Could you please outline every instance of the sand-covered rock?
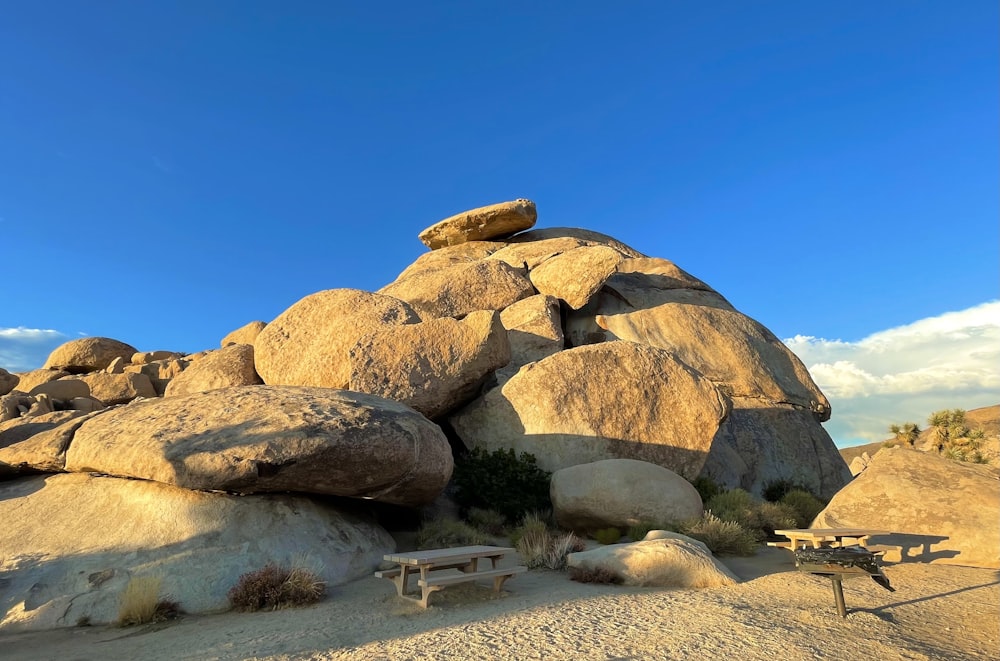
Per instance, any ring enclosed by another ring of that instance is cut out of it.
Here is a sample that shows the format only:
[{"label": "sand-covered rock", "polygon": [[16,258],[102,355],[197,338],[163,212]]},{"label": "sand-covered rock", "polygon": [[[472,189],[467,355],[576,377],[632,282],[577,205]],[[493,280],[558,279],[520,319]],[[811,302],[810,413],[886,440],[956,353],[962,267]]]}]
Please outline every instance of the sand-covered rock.
[{"label": "sand-covered rock", "polygon": [[681,539],[662,538],[639,542],[609,545],[567,555],[568,567],[589,570],[606,569],[621,577],[624,585],[687,588],[712,588],[733,585],[739,582],[739,578],[723,564],[717,560],[701,546]]}]

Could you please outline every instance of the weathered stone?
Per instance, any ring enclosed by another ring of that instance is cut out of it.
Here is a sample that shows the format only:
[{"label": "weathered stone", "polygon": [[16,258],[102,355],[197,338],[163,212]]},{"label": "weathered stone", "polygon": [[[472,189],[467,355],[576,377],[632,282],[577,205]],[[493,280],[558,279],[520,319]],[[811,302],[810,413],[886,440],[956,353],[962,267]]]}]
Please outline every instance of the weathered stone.
[{"label": "weathered stone", "polygon": [[106,408],[106,405],[101,401],[91,396],[89,397],[77,397],[66,402],[67,409],[88,413]]},{"label": "weathered stone", "polygon": [[124,373],[124,368],[126,364],[124,359],[120,356],[114,358],[109,364],[107,368],[105,368],[105,372],[109,374],[120,374]]},{"label": "weathered stone", "polygon": [[727,586],[739,583],[739,579],[726,567],[700,546],[681,539],[657,539],[645,541],[610,545],[567,555],[568,567],[592,570],[603,568],[621,577],[625,585],[642,586],[692,588],[696,589]]},{"label": "weathered stone", "polygon": [[496,370],[510,362],[510,345],[499,315],[496,311],[475,311],[460,321],[450,318],[435,319],[421,323],[389,328],[363,336],[351,350],[351,371],[350,390],[369,393],[401,402],[430,418],[435,418],[464,404],[477,395],[484,380]]},{"label": "weathered stone", "polygon": [[60,472],[64,470],[65,462],[65,452],[76,430],[89,416],[81,411],[57,411],[41,415],[0,423],[0,464],[5,464],[13,469],[11,476],[35,472]]},{"label": "weathered stone", "polygon": [[32,396],[44,394],[56,400],[67,401],[77,397],[84,397],[92,395],[89,385],[78,376],[69,376],[57,380],[45,382],[34,387],[27,393]]},{"label": "weathered stone", "polygon": [[253,345],[239,343],[226,346],[193,363],[169,383],[164,393],[165,396],[177,396],[234,386],[253,385],[263,383],[255,370]]},{"label": "weathered stone", "polygon": [[17,374],[19,378],[17,390],[26,393],[30,392],[33,388],[40,384],[55,380],[70,375],[68,371],[60,370],[39,369],[26,372],[22,372]]},{"label": "weathered stone", "polygon": [[171,380],[181,373],[193,362],[187,358],[172,358],[139,365],[127,365],[124,369],[125,373],[143,374],[149,379],[157,396],[163,396]]},{"label": "weathered stone", "polygon": [[241,344],[252,345],[259,334],[266,326],[266,323],[262,321],[253,321],[227,334],[221,341],[221,347],[226,347],[233,344]]},{"label": "weathered stone", "polygon": [[701,475],[727,488],[741,488],[760,495],[769,482],[782,480],[801,485],[823,498],[829,499],[851,480],[850,472],[830,436],[809,410],[782,403],[775,403],[755,398],[733,397],[730,417],[717,434]]},{"label": "weathered stone", "polygon": [[22,391],[14,390],[0,397],[0,423],[18,418],[28,411],[35,402],[35,398]]},{"label": "weathered stone", "polygon": [[500,316],[501,321],[506,329],[511,351],[511,359],[508,365],[496,371],[496,380],[502,385],[524,365],[535,362],[564,349],[564,339],[560,319],[560,306],[558,300],[551,296],[536,295],[520,300],[504,309]]},{"label": "weathered stone", "polygon": [[115,357],[121,357],[129,361],[137,349],[127,344],[107,337],[84,337],[64,343],[51,352],[42,368],[49,369],[62,369],[74,374],[87,373],[105,369]]},{"label": "weathered stone", "polygon": [[516,268],[522,268],[533,269],[549,259],[580,247],[603,245],[603,244],[570,237],[557,237],[549,239],[519,243],[502,244],[505,246],[493,252],[487,259],[503,261]]},{"label": "weathered stone", "polygon": [[150,380],[144,373],[131,373],[111,374],[99,372],[92,374],[76,377],[89,386],[91,396],[99,400],[105,405],[110,406],[129,402],[140,397],[156,397],[157,393]]},{"label": "weathered stone", "polygon": [[12,374],[0,367],[0,396],[5,395],[12,391],[18,384],[20,377],[16,374]]},{"label": "weathered stone", "polygon": [[425,319],[445,317],[460,317],[477,310],[501,310],[519,300],[535,294],[535,289],[522,270],[514,268],[502,261],[485,260],[476,262],[462,263],[430,271],[423,271],[382,288],[378,292],[407,302]]},{"label": "weathered stone", "polygon": [[160,594],[177,602],[186,613],[203,614],[229,609],[227,593],[243,574],[273,563],[286,567],[301,566],[314,572],[331,587],[370,575],[384,555],[395,548],[392,538],[362,511],[294,495],[236,497],[224,494],[196,492],[151,482],[76,474],[20,478],[0,485],[0,575],[5,576],[0,598],[0,632],[77,626],[85,622],[97,625],[113,623],[118,617],[121,597],[131,577],[161,577]]},{"label": "weathered stone", "polygon": [[830,419],[830,403],[813,381],[805,366],[774,334],[754,320],[736,311],[696,304],[668,303],[653,308],[596,317],[597,324],[620,339],[670,350],[680,359],[723,387],[730,396],[754,398],[776,403],[790,403],[814,412],[820,422]]},{"label": "weathered stone", "polygon": [[855,477],[863,471],[871,461],[871,457],[866,451],[860,455],[854,458],[849,465],[849,468],[852,476]]},{"label": "weathered stone", "polygon": [[524,367],[503,386],[494,389],[447,418],[458,436],[469,447],[482,447],[487,450],[511,448],[536,455],[540,467],[549,471],[604,459],[629,458],[652,462],[692,480],[701,470],[714,438],[729,412],[730,402],[712,383],[664,350],[626,342],[611,342],[566,350]]},{"label": "weathered stone", "polygon": [[137,352],[132,355],[130,359],[131,364],[138,365],[142,365],[152,363],[157,361],[161,361],[178,358],[182,356],[180,353],[166,350],[160,350],[149,352]]},{"label": "weathered stone", "polygon": [[407,406],[371,395],[323,388],[260,386],[226,388],[171,398],[146,400],[103,412],[80,427],[66,455],[66,470],[76,472],[94,472],[153,480],[193,489],[233,491],[243,493],[290,491],[357,497],[416,507],[431,501],[442,491],[451,476],[453,461],[449,444],[441,429]]},{"label": "weathered stone", "polygon": [[390,296],[351,289],[335,289],[314,293],[296,302],[264,328],[253,344],[256,370],[264,382],[270,385],[299,385],[332,388],[347,388],[350,381],[350,350],[362,335],[386,327],[417,323],[421,317],[406,303]]},{"label": "weathered stone", "polygon": [[922,562],[992,568],[1000,568],[1000,490],[997,482],[1000,472],[991,467],[953,461],[931,454],[903,448],[881,449],[871,460],[866,469],[839,492],[813,522],[811,528],[857,527],[888,531],[894,534],[871,537],[870,544],[889,547],[882,558],[890,562]]},{"label": "weathered stone", "polygon": [[615,270],[622,259],[622,255],[612,248],[605,246],[584,246],[550,258],[532,270],[529,275],[531,282],[540,293],[554,296],[564,301],[573,309],[580,309],[591,299]]},{"label": "weathered stone", "polygon": [[551,239],[568,237],[581,240],[591,244],[597,244],[609,246],[628,257],[646,257],[642,253],[615,239],[599,232],[579,228],[559,227],[551,228],[535,229],[517,234],[506,240],[510,243],[536,242]]},{"label": "weathered stone", "polygon": [[[501,242],[472,241],[440,248],[422,254],[396,277],[396,282],[421,272],[434,270],[458,264],[475,262],[487,257],[497,251],[503,249],[506,244]],[[517,263],[516,268],[521,266]]]},{"label": "weathered stone", "polygon": [[702,516],[703,508],[701,497],[691,483],[674,472],[656,464],[628,459],[611,459],[577,465],[555,471],[551,477],[550,494],[556,521],[560,527],[584,532],[612,526],[622,528],[649,522],[662,525],[696,519]]},{"label": "weathered stone", "polygon": [[26,413],[24,413],[24,417],[37,416],[50,413],[55,410],[55,404],[50,396],[45,393],[38,393],[33,396],[34,402]]},{"label": "weathered stone", "polygon": [[518,199],[513,201],[491,205],[463,212],[443,220],[422,231],[419,235],[420,241],[433,250],[439,248],[471,241],[481,241],[504,237],[530,228],[536,223],[537,215],[535,204],[529,200]]}]

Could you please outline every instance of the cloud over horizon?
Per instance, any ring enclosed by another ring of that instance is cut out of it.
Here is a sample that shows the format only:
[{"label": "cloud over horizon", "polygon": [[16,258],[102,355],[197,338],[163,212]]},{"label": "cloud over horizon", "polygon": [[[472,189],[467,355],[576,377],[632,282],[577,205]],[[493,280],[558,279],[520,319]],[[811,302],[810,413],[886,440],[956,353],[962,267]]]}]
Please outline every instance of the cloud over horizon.
[{"label": "cloud over horizon", "polygon": [[67,335],[58,331],[49,329],[32,329],[23,327],[9,328],[0,327],[0,366],[10,372],[21,372],[36,369],[42,365],[54,349],[69,339]]},{"label": "cloud over horizon", "polygon": [[833,416],[824,426],[840,446],[884,440],[889,437],[888,426],[893,423],[914,422],[923,427],[928,416],[935,411],[947,408],[973,409],[1000,403],[1000,301],[991,301],[974,307],[920,320],[907,325],[878,332],[854,343],[799,335],[783,341],[805,364],[816,383],[831,401]]}]

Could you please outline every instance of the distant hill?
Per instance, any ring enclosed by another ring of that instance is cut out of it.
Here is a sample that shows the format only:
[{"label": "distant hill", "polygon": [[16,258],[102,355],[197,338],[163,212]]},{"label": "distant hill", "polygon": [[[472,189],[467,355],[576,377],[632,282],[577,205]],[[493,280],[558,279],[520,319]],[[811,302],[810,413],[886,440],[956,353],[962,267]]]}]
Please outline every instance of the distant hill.
[{"label": "distant hill", "polygon": [[[997,453],[1000,449],[1000,404],[966,411],[965,418],[967,426],[971,429],[981,428],[985,432],[987,440],[983,447],[988,451],[992,451],[995,463]],[[893,437],[888,437],[885,441],[839,449],[840,454],[849,465],[853,459],[866,452],[871,456],[883,447],[885,443],[894,441]],[[898,423],[909,422],[915,422],[921,427],[928,427],[922,430],[915,444],[915,448],[921,450],[930,450],[935,442],[934,429],[928,426],[926,418],[920,421],[897,421]]]}]

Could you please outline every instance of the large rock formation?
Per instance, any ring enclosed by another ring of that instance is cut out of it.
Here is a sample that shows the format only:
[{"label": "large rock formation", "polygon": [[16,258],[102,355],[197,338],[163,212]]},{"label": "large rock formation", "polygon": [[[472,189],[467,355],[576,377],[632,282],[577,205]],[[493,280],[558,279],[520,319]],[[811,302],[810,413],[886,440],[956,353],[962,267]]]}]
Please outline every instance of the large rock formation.
[{"label": "large rock formation", "polygon": [[58,369],[65,370],[71,373],[85,373],[105,369],[117,356],[129,362],[136,351],[134,347],[118,340],[102,337],[86,337],[69,341],[58,347],[50,354],[43,367],[45,369]]},{"label": "large rock formation", "polygon": [[208,613],[228,609],[227,591],[235,585],[241,575],[272,563],[286,566],[299,565],[313,571],[331,587],[368,575],[376,568],[384,554],[394,550],[393,539],[362,511],[293,495],[236,496],[187,490],[147,481],[73,474],[23,478],[0,484],[0,632],[111,623],[118,619],[121,596],[132,577],[161,578],[160,596],[176,602],[186,613]]},{"label": "large rock formation", "polygon": [[929,453],[901,448],[879,450],[860,475],[838,493],[811,524],[816,528],[859,527],[893,532],[889,535],[872,537],[871,544],[889,547],[883,558],[890,562],[911,561],[995,568],[1000,568],[1000,489],[998,483],[999,472],[991,467],[952,461]]},{"label": "large rock formation", "polygon": [[415,507],[431,502],[446,486],[453,468],[450,445],[439,428],[409,407],[371,395],[320,388],[262,386],[245,386],[133,403],[98,415],[78,428],[66,453],[66,471],[92,472],[157,481],[191,489],[220,490],[242,493],[289,491],[356,497]]}]

